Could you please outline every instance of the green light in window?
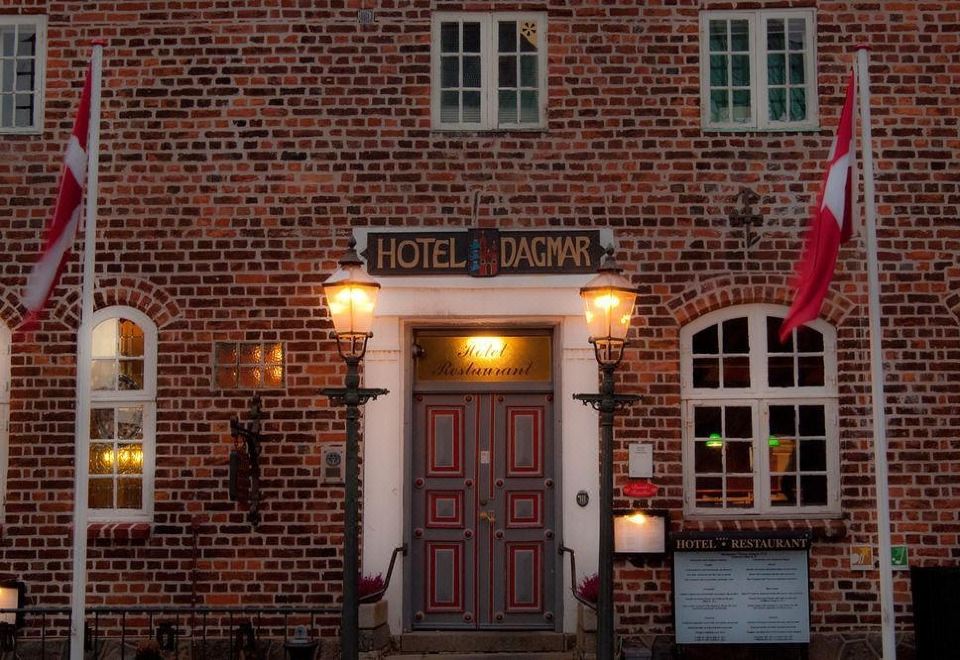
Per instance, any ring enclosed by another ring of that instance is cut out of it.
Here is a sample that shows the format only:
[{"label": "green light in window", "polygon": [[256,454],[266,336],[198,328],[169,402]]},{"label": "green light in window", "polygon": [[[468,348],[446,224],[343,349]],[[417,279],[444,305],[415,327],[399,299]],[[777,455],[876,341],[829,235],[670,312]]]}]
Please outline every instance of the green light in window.
[{"label": "green light in window", "polygon": [[719,448],[723,446],[723,441],[722,436],[718,433],[711,433],[708,440],[705,443],[707,447],[712,448]]},{"label": "green light in window", "polygon": [[770,436],[768,439],[768,445],[771,447],[779,447],[780,445],[780,439],[775,436]]}]

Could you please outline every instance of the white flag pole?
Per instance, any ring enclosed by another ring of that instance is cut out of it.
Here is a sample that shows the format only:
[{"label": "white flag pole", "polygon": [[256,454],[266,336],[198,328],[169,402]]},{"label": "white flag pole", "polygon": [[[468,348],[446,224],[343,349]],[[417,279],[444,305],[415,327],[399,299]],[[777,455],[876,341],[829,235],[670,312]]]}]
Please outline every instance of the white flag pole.
[{"label": "white flag pole", "polygon": [[73,533],[70,660],[83,660],[84,652],[83,645],[85,614],[88,502],[87,478],[89,455],[90,387],[93,299],[98,189],[99,141],[103,44],[104,40],[95,40],[92,46],[90,114],[87,145],[88,156],[82,285],[81,316],[77,336],[75,451],[75,479]]},{"label": "white flag pole", "polygon": [[866,213],[866,230],[865,234],[868,272],[868,289],[872,394],[874,440],[875,482],[876,492],[883,660],[896,660],[895,618],[893,604],[887,450],[883,361],[881,335],[875,199],[868,65],[869,46],[857,46],[857,57],[862,138],[861,145],[863,158],[864,190]]}]

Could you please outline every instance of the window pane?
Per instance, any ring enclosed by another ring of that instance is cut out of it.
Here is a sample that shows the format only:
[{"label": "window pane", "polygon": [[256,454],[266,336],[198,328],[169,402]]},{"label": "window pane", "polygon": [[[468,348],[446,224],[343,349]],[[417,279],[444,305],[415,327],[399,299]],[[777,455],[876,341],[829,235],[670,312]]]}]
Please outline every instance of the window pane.
[{"label": "window pane", "polygon": [[144,386],[144,364],[143,360],[119,360],[119,366],[118,389],[122,391],[142,390]]},{"label": "window pane", "polygon": [[696,503],[698,507],[721,507],[723,504],[722,477],[697,477],[695,482],[696,484]]},{"label": "window pane", "polygon": [[793,18],[788,21],[789,33],[788,40],[789,50],[795,51],[804,49],[806,27],[804,18]]},{"label": "window pane", "polygon": [[13,95],[0,95],[0,125],[5,126],[9,126],[13,125]]},{"label": "window pane", "polygon": [[0,92],[13,92],[15,88],[15,60],[11,59],[0,62],[0,88]]},{"label": "window pane", "polygon": [[216,379],[217,387],[222,388],[233,388],[237,387],[237,381],[238,375],[236,367],[220,367],[216,369]]},{"label": "window pane", "polygon": [[258,367],[241,367],[239,371],[239,384],[241,388],[257,388],[261,386],[262,378],[262,370]]},{"label": "window pane", "polygon": [[749,357],[744,356],[742,357],[727,357],[723,359],[723,386],[728,388],[733,387],[750,387],[750,370]]},{"label": "window pane", "polygon": [[265,348],[265,362],[275,364],[283,364],[283,344],[277,343],[273,344],[267,344]]},{"label": "window pane", "polygon": [[767,22],[767,46],[769,51],[785,50],[785,27],[783,19],[772,19]]},{"label": "window pane", "polygon": [[443,91],[441,94],[441,122],[448,123],[456,123],[460,121],[459,102],[459,92],[455,91]]},{"label": "window pane", "polygon": [[124,319],[119,319],[118,323],[119,337],[119,355],[125,357],[140,357],[144,355],[144,337],[143,332],[134,322]]},{"label": "window pane", "polygon": [[498,70],[499,71],[498,86],[502,88],[507,87],[513,88],[517,86],[517,77],[516,56],[500,56]]},{"label": "window pane", "polygon": [[806,437],[814,436],[821,437],[825,436],[825,414],[824,407],[820,405],[801,405],[799,408],[799,435]]},{"label": "window pane", "polygon": [[804,84],[805,74],[804,55],[799,53],[797,54],[790,54],[789,59],[790,68],[789,79],[790,84]]},{"label": "window pane", "polygon": [[16,66],[17,71],[16,78],[16,90],[26,92],[32,92],[35,87],[35,67],[34,60],[18,60]]},{"label": "window pane", "polygon": [[124,444],[119,447],[117,459],[117,468],[119,474],[142,474],[143,470],[143,450],[141,444]]},{"label": "window pane", "polygon": [[521,24],[520,33],[521,37],[520,42],[520,52],[536,52],[538,44],[538,36],[536,23],[532,21],[525,21]]},{"label": "window pane", "polygon": [[824,349],[823,336],[817,331],[805,326],[802,326],[796,329],[798,349],[801,352],[822,352]]},{"label": "window pane", "polygon": [[498,120],[500,124],[510,124],[517,123],[518,119],[517,110],[517,92],[512,90],[499,90],[499,109]]},{"label": "window pane", "polygon": [[798,386],[824,386],[824,370],[823,357],[819,356],[800,356],[798,360]]},{"label": "window pane", "polygon": [[498,52],[505,53],[512,53],[517,51],[517,36],[516,21],[510,21],[508,22],[502,21],[498,23]]},{"label": "window pane", "polygon": [[696,438],[707,438],[714,434],[722,434],[721,413],[721,408],[717,407],[696,407],[694,410],[694,433]]},{"label": "window pane", "polygon": [[143,413],[142,408],[138,407],[117,408],[117,438],[126,440],[133,439],[139,439],[143,437]]},{"label": "window pane", "polygon": [[480,91],[465,91],[463,94],[463,122],[468,123],[480,123]]},{"label": "window pane", "polygon": [[88,484],[88,507],[92,509],[108,509],[113,508],[114,504],[113,499],[113,478],[99,478],[97,479],[89,479]]},{"label": "window pane", "polygon": [[725,447],[727,454],[727,460],[726,473],[752,473],[753,469],[752,460],[752,442],[726,442]]},{"label": "window pane", "polygon": [[800,471],[826,471],[826,442],[823,440],[803,440],[800,446]]},{"label": "window pane", "polygon": [[728,63],[726,55],[710,55],[710,82],[711,86],[726,86],[728,83],[727,69]]},{"label": "window pane", "polygon": [[780,438],[776,446],[768,445],[770,468],[772,473],[782,473],[787,472],[792,473],[796,471],[796,442],[788,438]]},{"label": "window pane", "polygon": [[537,63],[538,59],[536,55],[521,56],[521,85],[525,87],[538,87],[538,68]]},{"label": "window pane", "polygon": [[774,506],[796,506],[796,477],[793,475],[782,475],[780,476],[772,476],[770,480],[771,486],[771,504]]},{"label": "window pane", "polygon": [[264,383],[266,387],[276,388],[282,386],[283,382],[283,368],[279,366],[274,366],[266,369],[264,373]]},{"label": "window pane", "polygon": [[138,478],[124,478],[117,481],[118,492],[117,493],[117,508],[138,509],[142,507],[142,480]]},{"label": "window pane", "polygon": [[754,502],[753,489],[753,481],[752,477],[727,477],[726,481],[727,489],[727,506],[734,508],[748,508],[752,507]]},{"label": "window pane", "polygon": [[480,53],[480,23],[469,22],[463,24],[463,52],[468,53]]},{"label": "window pane", "polygon": [[521,112],[520,119],[521,123],[535,123],[539,122],[538,90],[522,90],[520,94],[521,106]]},{"label": "window pane", "polygon": [[113,357],[117,355],[118,339],[118,326],[117,319],[108,319],[96,325],[93,331],[92,336],[92,353],[93,357]]},{"label": "window pane", "polygon": [[827,504],[827,480],[826,476],[820,475],[801,475],[800,479],[801,491],[801,504],[806,506]]},{"label": "window pane", "polygon": [[753,434],[752,425],[752,408],[743,406],[729,406],[724,409],[725,417],[725,436],[728,438],[752,438]]},{"label": "window pane", "polygon": [[771,121],[787,121],[786,94],[784,88],[768,89],[768,116]]},{"label": "window pane", "polygon": [[114,472],[114,459],[113,444],[101,443],[94,443],[90,445],[89,464],[89,474],[94,475],[112,475]]},{"label": "window pane", "polygon": [[750,78],[750,60],[748,55],[731,55],[731,81],[734,86],[749,86],[751,81]]},{"label": "window pane", "polygon": [[694,354],[710,354],[715,355],[719,353],[718,325],[714,325],[697,332],[692,339],[692,349]]},{"label": "window pane", "polygon": [[782,54],[771,54],[767,56],[768,84],[775,85],[780,85],[785,84],[786,70],[786,57]]},{"label": "window pane", "polygon": [[14,125],[18,127],[30,127],[33,123],[33,105],[32,95],[16,94]]},{"label": "window pane", "polygon": [[727,89],[716,89],[710,91],[710,118],[711,122],[725,123],[730,121],[729,95]]},{"label": "window pane", "polygon": [[719,388],[719,358],[698,358],[693,360],[693,386],[700,388]]},{"label": "window pane", "polygon": [[791,121],[799,121],[806,119],[806,91],[802,88],[790,88],[790,117]]},{"label": "window pane", "polygon": [[4,57],[13,57],[15,53],[16,27],[11,25],[4,26],[0,26],[0,44],[2,44],[0,51]]},{"label": "window pane", "polygon": [[705,442],[695,442],[695,472],[699,474],[704,473],[722,473],[722,446],[716,447],[708,447]]},{"label": "window pane", "polygon": [[732,120],[735,122],[747,122],[751,120],[751,93],[748,88],[743,90],[734,90],[732,94],[733,105],[732,114]]},{"label": "window pane", "polygon": [[709,22],[710,36],[710,52],[720,52],[727,51],[727,21],[721,20],[712,20]]},{"label": "window pane", "polygon": [[463,57],[463,87],[468,88],[479,88],[481,85],[481,78],[480,57]]},{"label": "window pane", "polygon": [[217,343],[215,347],[215,362],[221,365],[225,364],[230,365],[238,363],[238,352],[236,344],[232,342],[228,343]]},{"label": "window pane", "polygon": [[793,356],[773,356],[768,359],[768,384],[772,387],[793,387],[795,383],[793,370],[794,360]]},{"label": "window pane", "polygon": [[749,51],[749,25],[747,20],[733,20],[730,22],[731,38],[731,51],[740,52]]},{"label": "window pane", "polygon": [[783,319],[781,318],[768,316],[766,319],[767,335],[767,348],[768,352],[792,352],[793,348],[793,332],[790,333],[785,343],[780,343],[779,338],[779,334]]},{"label": "window pane", "polygon": [[90,439],[112,439],[115,437],[114,418],[114,410],[111,408],[93,408],[90,412]]},{"label": "window pane", "polygon": [[240,346],[240,364],[257,364],[261,363],[263,358],[262,345],[258,342],[251,343],[245,343]]},{"label": "window pane", "polygon": [[795,408],[791,405],[771,405],[769,408],[769,417],[770,433],[773,435],[791,437],[796,435],[796,429]]},{"label": "window pane", "polygon": [[441,25],[441,52],[448,53],[454,53],[459,52],[459,24],[455,22],[443,22]]},{"label": "window pane", "polygon": [[445,57],[441,58],[441,88],[454,88],[459,86],[459,57]]},{"label": "window pane", "polygon": [[93,360],[91,372],[91,385],[94,390],[116,390],[116,362],[112,359],[108,360]]},{"label": "window pane", "polygon": [[726,354],[748,354],[750,349],[749,338],[748,321],[746,317],[740,317],[724,321],[722,325],[723,343],[723,352]]}]

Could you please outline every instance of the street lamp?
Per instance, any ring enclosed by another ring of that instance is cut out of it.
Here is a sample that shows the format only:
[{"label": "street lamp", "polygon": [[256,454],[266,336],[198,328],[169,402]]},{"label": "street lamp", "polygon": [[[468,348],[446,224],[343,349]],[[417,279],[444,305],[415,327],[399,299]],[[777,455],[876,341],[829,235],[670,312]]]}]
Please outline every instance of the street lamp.
[{"label": "street lamp", "polygon": [[640,396],[616,394],[614,390],[614,371],[622,360],[628,332],[638,291],[622,276],[611,246],[607,251],[596,276],[580,289],[591,343],[602,374],[600,392],[596,394],[575,394],[574,398],[600,412],[601,448],[600,479],[599,564],[599,593],[597,609],[597,660],[614,660],[613,560],[614,546],[613,501],[613,434],[614,412],[640,400]]},{"label": "street lamp", "polygon": [[358,461],[359,407],[371,400],[388,393],[384,388],[360,388],[359,366],[366,351],[367,342],[371,335],[372,320],[380,285],[365,272],[362,262],[355,250],[355,242],[352,238],[348,249],[339,262],[339,269],[324,282],[323,287],[337,338],[338,353],[348,366],[344,388],[326,388],[320,391],[336,405],[344,405],[346,409],[346,442],[342,602],[341,635],[341,653],[344,660],[355,660],[359,653],[358,610],[357,587],[359,574],[358,559],[358,508],[359,478]]}]

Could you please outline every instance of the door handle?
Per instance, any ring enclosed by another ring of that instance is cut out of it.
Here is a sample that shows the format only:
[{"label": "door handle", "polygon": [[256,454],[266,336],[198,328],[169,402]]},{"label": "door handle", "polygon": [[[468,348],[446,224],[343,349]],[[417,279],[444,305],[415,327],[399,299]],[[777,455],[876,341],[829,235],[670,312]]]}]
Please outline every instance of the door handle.
[{"label": "door handle", "polygon": [[485,520],[492,524],[495,523],[495,513],[492,511],[480,511],[479,516],[480,520]]}]

